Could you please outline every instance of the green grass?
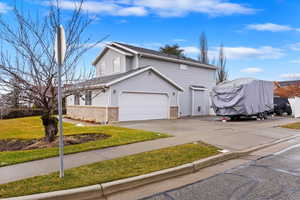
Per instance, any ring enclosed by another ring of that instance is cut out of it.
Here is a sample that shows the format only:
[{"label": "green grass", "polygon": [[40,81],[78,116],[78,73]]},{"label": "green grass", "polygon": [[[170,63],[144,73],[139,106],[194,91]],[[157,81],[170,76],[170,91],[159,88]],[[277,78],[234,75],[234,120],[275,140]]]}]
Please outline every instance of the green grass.
[{"label": "green grass", "polygon": [[119,158],[100,162],[88,165],[70,169],[65,171],[65,178],[63,179],[58,178],[58,173],[52,173],[48,175],[39,176],[5,184],[0,185],[0,198],[20,196],[46,192],[68,189],[102,183],[120,179],[144,174],[188,163],[214,155],[218,154],[218,148],[209,145],[201,144],[185,144],[182,145],[166,148]]},{"label": "green grass", "polygon": [[[168,137],[168,135],[164,134],[147,131],[117,127],[113,126],[92,126],[78,127],[73,124],[68,123],[64,123],[64,134],[66,135],[87,133],[104,134],[112,136],[107,139],[89,142],[76,145],[65,146],[65,154],[69,154],[74,153],[85,151],[98,149],[143,141],[156,139]],[[11,139],[9,138],[27,139],[40,138],[44,137],[44,130],[42,126],[41,121],[39,117],[26,117],[28,118],[23,118],[4,120],[0,120],[0,139]],[[16,151],[0,152],[0,167],[24,162],[57,156],[58,154],[58,148],[49,148],[45,149],[40,149],[21,151]]]},{"label": "green grass", "polygon": [[295,122],[297,123],[293,123],[281,126],[283,128],[297,129],[300,129],[300,122]]}]

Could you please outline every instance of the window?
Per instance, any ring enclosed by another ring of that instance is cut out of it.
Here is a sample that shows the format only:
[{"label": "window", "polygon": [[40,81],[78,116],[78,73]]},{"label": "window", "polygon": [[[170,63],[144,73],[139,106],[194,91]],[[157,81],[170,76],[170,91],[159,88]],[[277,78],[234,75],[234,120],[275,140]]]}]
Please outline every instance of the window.
[{"label": "window", "polygon": [[180,69],[183,70],[187,70],[188,68],[188,66],[183,64],[180,64]]},{"label": "window", "polygon": [[120,57],[116,57],[118,58],[113,59],[113,73],[116,73],[121,72],[121,62]]},{"label": "window", "polygon": [[105,67],[106,65],[104,61],[100,64],[100,73],[98,74],[103,75],[105,71]]},{"label": "window", "polygon": [[92,105],[92,91],[86,91],[85,98],[85,105]]},{"label": "window", "polygon": [[74,105],[80,105],[80,96],[81,95],[78,94],[74,95]]}]

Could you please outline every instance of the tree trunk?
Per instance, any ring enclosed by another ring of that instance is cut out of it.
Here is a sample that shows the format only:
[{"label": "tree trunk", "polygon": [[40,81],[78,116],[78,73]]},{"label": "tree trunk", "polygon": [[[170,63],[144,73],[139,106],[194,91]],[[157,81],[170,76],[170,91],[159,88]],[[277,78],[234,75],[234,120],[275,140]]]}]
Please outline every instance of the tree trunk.
[{"label": "tree trunk", "polygon": [[56,136],[58,132],[58,119],[55,117],[47,113],[41,117],[45,131],[45,141],[49,143],[54,141]]}]

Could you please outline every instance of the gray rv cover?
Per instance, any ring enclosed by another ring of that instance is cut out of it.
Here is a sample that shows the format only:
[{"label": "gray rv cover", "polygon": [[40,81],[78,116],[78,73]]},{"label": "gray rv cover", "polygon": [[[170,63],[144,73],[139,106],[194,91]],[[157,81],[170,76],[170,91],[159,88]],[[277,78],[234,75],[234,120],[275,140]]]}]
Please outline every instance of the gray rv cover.
[{"label": "gray rv cover", "polygon": [[247,115],[245,116],[254,115],[261,112],[273,110],[273,92],[274,86],[272,82],[268,81],[258,80],[251,78],[242,78],[231,81],[228,81],[220,84],[213,88],[211,95],[213,108],[216,114],[222,116]]}]

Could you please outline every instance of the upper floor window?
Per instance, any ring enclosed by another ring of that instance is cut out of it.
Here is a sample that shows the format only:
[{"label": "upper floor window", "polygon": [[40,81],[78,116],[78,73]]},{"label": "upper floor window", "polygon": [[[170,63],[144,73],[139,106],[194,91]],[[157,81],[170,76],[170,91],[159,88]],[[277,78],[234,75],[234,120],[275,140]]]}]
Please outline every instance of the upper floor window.
[{"label": "upper floor window", "polygon": [[188,66],[183,64],[180,64],[180,69],[183,70],[187,70],[188,68]]},{"label": "upper floor window", "polygon": [[121,62],[120,57],[117,57],[113,59],[113,73],[116,73],[121,72]]},{"label": "upper floor window", "polygon": [[74,105],[80,105],[80,96],[81,95],[78,94],[74,95]]},{"label": "upper floor window", "polygon": [[85,105],[92,105],[92,91],[86,91],[85,96]]},{"label": "upper floor window", "polygon": [[106,67],[106,65],[104,61],[101,63],[100,64],[100,73],[101,75],[105,73],[104,72]]}]

